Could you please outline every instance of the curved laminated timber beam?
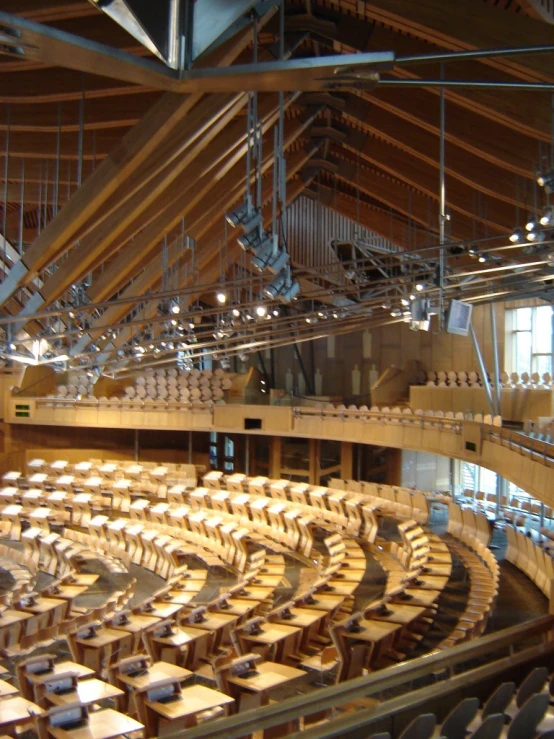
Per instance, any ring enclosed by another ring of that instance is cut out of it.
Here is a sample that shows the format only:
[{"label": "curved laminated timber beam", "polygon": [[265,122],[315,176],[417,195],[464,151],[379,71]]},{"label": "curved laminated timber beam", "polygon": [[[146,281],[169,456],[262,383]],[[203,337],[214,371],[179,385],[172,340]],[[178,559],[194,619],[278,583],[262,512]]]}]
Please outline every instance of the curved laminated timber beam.
[{"label": "curved laminated timber beam", "polygon": [[[443,0],[367,0],[285,0],[285,60],[278,61],[280,22],[275,2],[230,1],[225,7],[239,24],[225,36],[223,16],[207,32],[223,42],[180,73],[166,67],[89,0],[4,0],[0,14],[0,98],[8,113],[0,118],[0,199],[0,223],[13,254],[1,268],[0,309],[19,320],[11,327],[34,336],[46,328],[36,313],[62,305],[70,291],[86,281],[86,306],[107,303],[68,350],[74,358],[96,346],[105,362],[157,314],[155,300],[142,304],[141,297],[162,289],[165,265],[160,257],[163,242],[172,243],[184,233],[196,242],[200,286],[222,279],[222,244],[227,266],[239,261],[248,274],[249,264],[236,244],[237,231],[223,229],[223,214],[245,198],[247,90],[260,90],[257,102],[263,153],[261,165],[264,219],[271,222],[274,133],[280,107],[275,91],[285,89],[285,141],[289,202],[303,192],[405,250],[435,246],[439,239],[440,89],[419,83],[440,78],[442,53],[516,48],[524,37],[534,47],[554,48],[554,27],[523,11],[516,14],[502,5],[472,0],[446,7]],[[534,179],[551,150],[551,96],[539,90],[445,88],[445,144],[447,238],[465,243],[484,237],[503,245],[514,227],[543,204]],[[513,54],[472,57],[443,62],[445,80],[553,84],[552,53]],[[255,5],[267,11],[258,21],[258,64],[251,64],[253,30],[244,13]],[[192,273],[174,287],[187,290],[182,306],[213,300],[194,290]],[[305,296],[321,294],[325,276],[300,276]],[[103,338],[107,327],[132,319],[114,339]],[[418,83],[412,89],[388,85],[386,81]],[[198,7],[211,8],[217,0],[201,0]]]}]

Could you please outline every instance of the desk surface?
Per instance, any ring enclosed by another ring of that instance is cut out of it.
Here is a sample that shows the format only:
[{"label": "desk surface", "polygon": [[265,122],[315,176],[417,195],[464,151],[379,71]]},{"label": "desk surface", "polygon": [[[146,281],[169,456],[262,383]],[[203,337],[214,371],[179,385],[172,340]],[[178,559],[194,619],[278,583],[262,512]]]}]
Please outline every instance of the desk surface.
[{"label": "desk surface", "polygon": [[72,672],[76,674],[78,679],[87,678],[95,674],[94,670],[79,663],[71,661],[63,661],[65,662],[54,663],[52,672],[40,675],[29,673],[25,673],[26,679],[30,682],[36,684],[43,682],[57,675]]},{"label": "desk surface", "polygon": [[76,690],[59,695],[54,692],[45,693],[45,697],[55,706],[70,705],[75,703],[90,704],[104,699],[113,698],[123,695],[124,691],[105,682],[96,678],[92,678],[77,683]]},{"label": "desk surface", "polygon": [[359,640],[373,642],[377,642],[391,636],[401,629],[401,625],[396,623],[388,623],[384,621],[378,621],[371,619],[360,619],[359,624],[363,630],[359,632],[352,632],[348,631],[342,627],[339,628],[344,637],[354,640]]},{"label": "desk surface", "polygon": [[420,617],[426,612],[426,608],[423,606],[418,606],[401,603],[387,603],[387,609],[392,613],[382,616],[373,610],[370,615],[372,620],[380,621],[405,625],[410,623],[415,619]]},{"label": "desk surface", "polygon": [[22,611],[7,609],[0,613],[0,628],[10,626],[14,624],[31,618],[30,614]]},{"label": "desk surface", "polygon": [[18,689],[13,685],[6,681],[0,679],[0,698],[7,696],[13,695],[18,693]]},{"label": "desk surface", "polygon": [[277,618],[276,622],[302,628],[309,627],[326,617],[328,614],[326,611],[299,607],[294,607],[290,609],[292,615],[292,619]]},{"label": "desk surface", "polygon": [[57,739],[112,739],[121,735],[144,729],[144,725],[127,716],[112,709],[106,709],[99,711],[90,713],[88,719],[88,725],[82,728],[67,731],[59,727],[48,727],[49,733]]},{"label": "desk surface", "polygon": [[94,584],[98,579],[100,575],[89,573],[83,573],[77,572],[73,574],[74,582],[69,584],[76,585],[85,585],[90,586]]},{"label": "desk surface", "polygon": [[111,624],[109,628],[116,630],[119,630],[132,633],[136,633],[152,626],[160,621],[158,617],[142,614],[129,613],[127,616],[127,622],[119,624]]},{"label": "desk surface", "polygon": [[38,614],[44,613],[66,604],[66,601],[62,599],[39,596],[34,604],[24,605],[20,605],[20,608],[24,611],[31,613]]},{"label": "desk surface", "polygon": [[42,709],[37,705],[19,695],[12,697],[6,697],[0,701],[0,726],[24,722],[31,720],[30,719],[29,709],[33,715],[42,713]]},{"label": "desk surface", "polygon": [[86,639],[77,638],[76,641],[80,646],[98,649],[112,643],[126,638],[129,636],[128,632],[107,628],[102,628],[95,637]]},{"label": "desk surface", "polygon": [[169,619],[182,609],[183,605],[175,602],[163,602],[159,601],[152,603],[153,610],[144,611],[145,615],[157,617],[161,619]]},{"label": "desk surface", "polygon": [[244,634],[244,638],[255,642],[267,644],[274,644],[283,639],[301,632],[301,629],[298,627],[280,623],[269,623],[267,622],[261,625],[262,631],[258,634]]},{"label": "desk surface", "polygon": [[436,590],[414,587],[416,588],[406,588],[404,592],[412,597],[407,602],[407,604],[430,606],[440,597],[440,590]]},{"label": "desk surface", "polygon": [[153,641],[160,644],[168,646],[180,646],[191,642],[206,636],[210,636],[211,632],[205,629],[188,626],[183,626],[174,628],[175,633],[167,637],[153,637]]},{"label": "desk surface", "polygon": [[77,597],[88,590],[88,585],[74,584],[63,584],[58,586],[56,590],[52,595],[57,598],[70,600]]},{"label": "desk surface", "polygon": [[274,662],[268,661],[257,663],[255,668],[259,674],[250,678],[243,678],[237,675],[229,675],[227,679],[229,682],[254,692],[264,692],[297,678],[306,676],[306,672],[289,666]]},{"label": "desk surface", "polygon": [[176,701],[166,704],[158,702],[145,701],[145,704],[167,719],[175,719],[187,717],[216,707],[226,705],[234,702],[234,699],[218,691],[198,685],[183,688],[181,700]]},{"label": "desk surface", "polygon": [[180,681],[184,680],[193,674],[191,671],[180,666],[162,661],[158,661],[149,666],[147,674],[135,677],[127,675],[119,674],[118,679],[136,690],[143,690],[155,685],[156,683],[167,680],[169,678],[173,678]]}]

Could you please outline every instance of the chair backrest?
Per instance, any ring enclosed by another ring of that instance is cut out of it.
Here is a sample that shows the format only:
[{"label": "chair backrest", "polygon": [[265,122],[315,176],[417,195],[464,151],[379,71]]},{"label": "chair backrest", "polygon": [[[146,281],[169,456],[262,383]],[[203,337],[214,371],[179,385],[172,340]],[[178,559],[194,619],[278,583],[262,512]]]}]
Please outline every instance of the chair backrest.
[{"label": "chair backrest", "polygon": [[411,722],[407,728],[399,735],[398,739],[431,739],[435,729],[437,721],[435,715],[431,713],[427,713],[419,716]]},{"label": "chair backrest", "polygon": [[505,722],[505,717],[503,713],[496,713],[488,716],[471,736],[472,739],[499,739],[501,733]]},{"label": "chair backrest", "polygon": [[479,699],[475,697],[470,697],[458,703],[445,719],[440,728],[440,735],[451,739],[465,739],[468,724],[473,720],[476,715],[480,705]]},{"label": "chair backrest", "polygon": [[549,703],[549,697],[546,693],[531,695],[529,699],[518,712],[510,724],[506,739],[528,739],[535,736],[537,727],[542,720],[547,710]]},{"label": "chair backrest", "polygon": [[543,688],[548,677],[548,669],[545,667],[536,667],[528,675],[518,689],[516,701],[518,708],[521,708],[528,700],[532,696],[540,692]]}]

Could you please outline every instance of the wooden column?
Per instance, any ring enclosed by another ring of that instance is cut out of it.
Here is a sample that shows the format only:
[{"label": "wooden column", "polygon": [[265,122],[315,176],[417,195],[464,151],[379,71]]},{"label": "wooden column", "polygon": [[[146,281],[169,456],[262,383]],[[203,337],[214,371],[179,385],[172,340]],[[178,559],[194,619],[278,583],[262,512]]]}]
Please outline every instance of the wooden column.
[{"label": "wooden column", "polygon": [[353,442],[341,442],[340,459],[340,477],[343,479],[353,479]]},{"label": "wooden column", "polygon": [[320,477],[320,440],[316,439],[309,439],[309,485],[319,485]]},{"label": "wooden column", "polygon": [[281,475],[281,465],[282,443],[282,438],[278,436],[274,436],[270,438],[269,461],[269,475],[270,479],[280,479]]}]

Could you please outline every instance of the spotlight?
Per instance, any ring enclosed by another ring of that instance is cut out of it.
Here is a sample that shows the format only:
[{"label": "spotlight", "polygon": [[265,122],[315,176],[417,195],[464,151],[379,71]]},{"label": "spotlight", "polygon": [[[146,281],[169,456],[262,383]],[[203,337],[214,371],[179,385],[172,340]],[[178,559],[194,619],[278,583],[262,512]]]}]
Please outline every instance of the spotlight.
[{"label": "spotlight", "polygon": [[180,308],[179,304],[175,302],[175,303],[172,304],[170,309],[172,314],[179,314],[180,312]]},{"label": "spotlight", "polygon": [[401,317],[402,315],[402,311],[398,309],[395,309],[391,311],[390,315],[395,318]]},{"label": "spotlight", "polygon": [[220,291],[216,293],[216,298],[219,304],[225,304],[227,300],[227,296],[225,292],[221,291]]},{"label": "spotlight", "polygon": [[244,363],[248,361],[249,357],[249,355],[245,352],[241,352],[238,356],[239,360]]},{"label": "spotlight", "polygon": [[425,287],[424,283],[420,282],[419,282],[415,284],[415,288],[417,292],[419,292],[423,291]]},{"label": "spotlight", "polygon": [[540,219],[540,224],[543,226],[551,226],[554,222],[554,209],[551,205],[544,208],[543,213]]},{"label": "spotlight", "polygon": [[274,238],[265,240],[263,245],[256,253],[251,262],[253,268],[261,272],[267,269],[275,274],[279,273],[285,266],[288,262],[289,256],[285,249],[279,249]]},{"label": "spotlight", "polygon": [[554,170],[550,170],[546,172],[538,174],[536,180],[537,184],[541,187],[544,187],[546,193],[549,194],[554,191]]},{"label": "spotlight", "polygon": [[535,218],[530,216],[525,226],[526,231],[531,231],[535,229],[537,225]]},{"label": "spotlight", "polygon": [[539,243],[545,240],[545,233],[542,231],[534,230],[527,233],[527,241],[534,243]]},{"label": "spotlight", "polygon": [[389,310],[391,309],[391,305],[390,302],[386,301],[382,303],[381,307],[385,310]]},{"label": "spotlight", "polygon": [[524,231],[521,227],[516,227],[513,231],[509,238],[510,242],[515,244],[523,241],[525,236]]},{"label": "spotlight", "polygon": [[481,254],[478,259],[478,260],[480,263],[484,263],[487,261],[488,257],[486,254]]},{"label": "spotlight", "polygon": [[280,299],[282,302],[287,303],[295,300],[301,288],[299,282],[294,278],[291,283],[287,288],[286,291],[281,294]]},{"label": "spotlight", "polygon": [[272,312],[274,317],[278,317],[280,314],[279,308],[274,308]]},{"label": "spotlight", "polygon": [[265,305],[261,304],[256,307],[255,311],[257,316],[259,317],[263,317],[267,314],[267,309]]},{"label": "spotlight", "polygon": [[232,311],[232,313],[233,317],[237,318],[241,315],[239,310],[236,308],[235,307]]},{"label": "spotlight", "polygon": [[245,251],[251,250],[256,252],[263,247],[267,240],[271,241],[273,237],[267,236],[263,230],[259,229],[253,229],[253,230],[237,238],[238,245]]},{"label": "spotlight", "polygon": [[221,356],[219,360],[220,367],[225,370],[229,370],[230,368],[230,361],[229,357],[225,356]]},{"label": "spotlight", "polygon": [[409,304],[409,300],[406,298],[401,298],[401,301],[400,301],[403,306],[408,306]]},{"label": "spotlight", "polygon": [[257,210],[253,209],[251,203],[244,202],[232,211],[226,214],[226,220],[233,228],[241,227],[246,231],[252,230],[261,223],[262,218],[261,213]]}]

